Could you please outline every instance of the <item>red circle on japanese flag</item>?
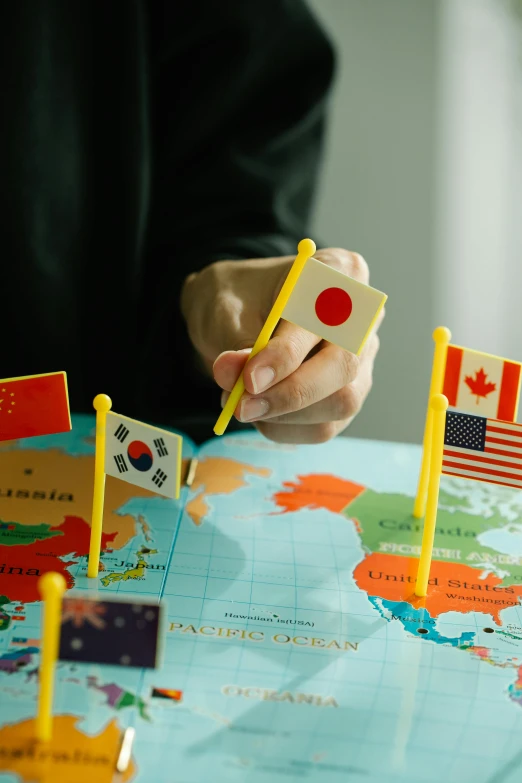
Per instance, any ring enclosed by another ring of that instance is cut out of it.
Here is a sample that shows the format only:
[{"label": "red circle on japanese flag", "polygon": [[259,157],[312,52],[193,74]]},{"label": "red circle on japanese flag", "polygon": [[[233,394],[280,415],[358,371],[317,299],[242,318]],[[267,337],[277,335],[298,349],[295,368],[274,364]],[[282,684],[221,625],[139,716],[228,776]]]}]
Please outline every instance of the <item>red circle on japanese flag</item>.
[{"label": "red circle on japanese flag", "polygon": [[351,297],[345,290],[337,287],[332,287],[322,291],[316,299],[315,308],[316,314],[320,321],[326,325],[331,326],[338,326],[346,322],[349,318],[352,312],[353,306]]}]

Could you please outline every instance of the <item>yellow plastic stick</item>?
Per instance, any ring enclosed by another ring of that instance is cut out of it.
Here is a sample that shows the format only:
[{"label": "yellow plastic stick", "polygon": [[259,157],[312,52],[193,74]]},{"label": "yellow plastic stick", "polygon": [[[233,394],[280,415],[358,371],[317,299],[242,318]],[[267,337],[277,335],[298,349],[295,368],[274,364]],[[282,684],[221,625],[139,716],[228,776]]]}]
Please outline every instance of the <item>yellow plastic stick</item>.
[{"label": "yellow plastic stick", "polygon": [[426,508],[426,501],[430,471],[430,463],[432,432],[432,414],[431,401],[434,395],[442,393],[448,346],[451,339],[451,331],[445,327],[440,326],[433,331],[433,338],[435,345],[429,395],[425,425],[421,466],[416,497],[414,505],[413,516],[420,519],[424,517]]},{"label": "yellow plastic stick", "polygon": [[425,597],[427,593],[436,524],[440,482],[442,468],[446,414],[448,406],[448,400],[443,394],[435,394],[430,401],[430,406],[432,413],[432,433],[431,454],[426,513],[424,524],[420,558],[415,588],[415,596]]},{"label": "yellow plastic stick", "polygon": [[41,650],[41,661],[39,671],[39,688],[38,709],[36,723],[36,734],[38,740],[46,742],[51,740],[52,734],[52,715],[55,667],[58,653],[61,616],[61,608],[62,600],[66,587],[65,579],[61,574],[54,572],[47,572],[38,580],[38,588],[44,602],[43,615],[43,624]]},{"label": "yellow plastic stick", "polygon": [[[281,317],[283,311],[287,303],[307,260],[316,252],[316,244],[311,239],[302,239],[298,246],[298,254],[295,259],[278,296],[254,345],[250,354],[249,360],[266,347]],[[243,373],[241,373],[214,427],[214,433],[219,436],[224,433],[231,419],[245,389],[243,377]]]},{"label": "yellow plastic stick", "polygon": [[94,579],[98,576],[102,534],[105,482],[105,453],[106,423],[107,413],[112,407],[112,400],[106,394],[100,394],[95,397],[93,404],[97,412],[96,417],[95,473],[94,482],[93,508],[92,515],[89,558],[87,576]]}]

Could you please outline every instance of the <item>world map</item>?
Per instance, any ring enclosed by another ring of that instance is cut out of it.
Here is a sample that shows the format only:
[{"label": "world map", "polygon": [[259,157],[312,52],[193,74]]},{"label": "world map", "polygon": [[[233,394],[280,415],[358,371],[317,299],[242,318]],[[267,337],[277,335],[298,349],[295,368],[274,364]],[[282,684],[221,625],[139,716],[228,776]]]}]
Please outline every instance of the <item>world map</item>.
[{"label": "world map", "polygon": [[[423,525],[411,515],[420,459],[418,447],[343,438],[315,447],[276,446],[249,432],[213,439],[199,449],[184,438],[184,461],[199,458],[194,482],[175,502],[107,477],[101,569],[97,582],[86,578],[94,462],[93,418],[76,416],[71,433],[2,444],[0,458],[0,781],[142,781],[196,783],[203,781],[380,781],[519,783],[522,772],[522,493],[490,485],[445,478],[442,483],[428,598],[418,600],[413,593]],[[141,595],[163,601],[168,615],[162,667],[157,670],[61,663],[57,666],[53,739],[47,745],[34,740],[40,654],[40,575],[51,570],[63,573],[69,589]],[[127,772],[116,776],[115,765],[122,733],[130,725],[137,731]]]}]

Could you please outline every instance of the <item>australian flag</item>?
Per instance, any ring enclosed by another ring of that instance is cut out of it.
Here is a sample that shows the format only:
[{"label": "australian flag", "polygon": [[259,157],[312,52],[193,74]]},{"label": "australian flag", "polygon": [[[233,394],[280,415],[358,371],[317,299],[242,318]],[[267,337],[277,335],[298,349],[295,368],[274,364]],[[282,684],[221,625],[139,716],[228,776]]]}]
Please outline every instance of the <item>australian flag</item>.
[{"label": "australian flag", "polygon": [[119,599],[101,600],[87,596],[64,598],[62,611],[59,656],[60,660],[67,661],[114,665],[144,668],[159,668],[163,641],[162,632],[162,622],[163,608],[161,604],[153,603],[127,601]]}]

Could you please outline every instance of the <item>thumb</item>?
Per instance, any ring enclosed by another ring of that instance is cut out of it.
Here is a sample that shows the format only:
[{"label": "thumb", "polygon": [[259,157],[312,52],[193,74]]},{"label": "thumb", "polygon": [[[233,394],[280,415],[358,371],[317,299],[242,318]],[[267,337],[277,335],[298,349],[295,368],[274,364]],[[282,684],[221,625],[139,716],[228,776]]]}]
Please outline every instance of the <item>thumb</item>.
[{"label": "thumb", "polygon": [[248,348],[237,351],[225,351],[219,355],[213,364],[212,371],[216,383],[224,390],[228,392],[232,390],[246,363],[252,350]]}]

